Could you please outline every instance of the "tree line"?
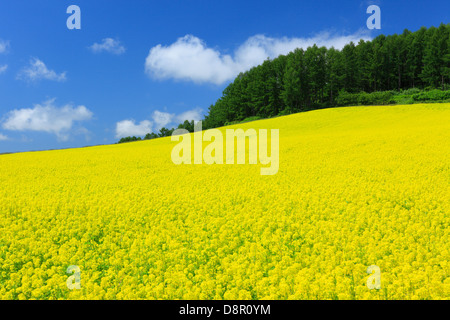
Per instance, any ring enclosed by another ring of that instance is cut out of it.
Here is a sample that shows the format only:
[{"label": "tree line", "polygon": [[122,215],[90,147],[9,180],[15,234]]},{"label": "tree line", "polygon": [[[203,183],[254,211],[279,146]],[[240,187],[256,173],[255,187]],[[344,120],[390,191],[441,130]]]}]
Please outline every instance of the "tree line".
[{"label": "tree line", "polygon": [[[216,128],[227,124],[276,116],[338,105],[379,104],[395,103],[407,98],[413,101],[429,101],[450,98],[450,92],[435,92],[437,88],[445,90],[450,88],[450,24],[442,24],[438,27],[422,28],[414,32],[405,29],[402,34],[380,35],[370,41],[361,40],[356,44],[352,42],[344,46],[341,50],[314,45],[306,49],[298,48],[288,54],[265,60],[262,64],[240,74],[224,90],[221,97],[209,107],[208,112],[203,121],[203,129]],[[149,133],[143,139],[151,139],[159,137],[170,136],[175,129],[162,128],[159,133]],[[177,127],[194,132],[194,120],[186,121]],[[119,142],[142,140],[139,136],[122,138]],[[429,94],[424,95],[423,90],[431,90]]]}]

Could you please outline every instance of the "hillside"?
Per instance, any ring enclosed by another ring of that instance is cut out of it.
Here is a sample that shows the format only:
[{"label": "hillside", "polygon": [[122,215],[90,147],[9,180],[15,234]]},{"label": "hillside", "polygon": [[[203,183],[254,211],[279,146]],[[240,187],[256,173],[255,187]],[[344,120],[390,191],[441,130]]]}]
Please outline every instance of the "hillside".
[{"label": "hillside", "polygon": [[[175,144],[170,137],[123,144],[63,150],[0,155],[0,299],[21,298],[41,298],[136,299],[379,299],[448,298],[450,291],[450,205],[448,199],[450,192],[450,104],[418,104],[412,105],[352,107],[324,109],[220,128],[279,129],[279,169],[277,175],[265,176],[260,174],[261,165],[175,165],[170,158]],[[82,290],[69,291],[66,287],[66,270],[72,264],[81,268]],[[380,266],[383,290],[368,290],[366,269],[371,265]]]},{"label": "hillside", "polygon": [[212,128],[250,117],[266,118],[279,115],[284,115],[332,106],[370,105],[386,105],[399,102],[394,97],[413,93],[418,94],[411,100],[425,102],[432,100],[436,94],[442,96],[436,100],[448,100],[450,94],[437,91],[431,94],[426,93],[430,89],[436,88],[447,91],[450,84],[450,24],[441,23],[439,27],[421,28],[414,32],[405,29],[402,34],[380,35],[370,41],[361,40],[357,43],[350,42],[340,50],[313,45],[305,49],[299,48],[285,55],[281,55],[239,74],[224,90],[222,95],[215,103],[211,105],[205,118],[205,127]]}]

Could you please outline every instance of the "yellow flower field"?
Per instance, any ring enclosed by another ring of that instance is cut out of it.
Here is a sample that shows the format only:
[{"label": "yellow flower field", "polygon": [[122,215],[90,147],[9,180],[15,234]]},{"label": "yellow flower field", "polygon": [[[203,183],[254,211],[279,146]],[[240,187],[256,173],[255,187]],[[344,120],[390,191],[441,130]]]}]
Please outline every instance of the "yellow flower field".
[{"label": "yellow flower field", "polygon": [[[336,108],[320,110],[238,125],[232,128],[279,129],[280,160],[278,173],[271,176],[260,175],[261,165],[175,165],[171,159],[171,150],[177,143],[168,138],[123,144],[63,150],[0,155],[0,299],[449,299],[450,290],[450,104]],[[69,290],[65,282],[70,275],[66,271],[70,265],[80,266],[81,274],[81,289]],[[370,290],[366,284],[369,275],[366,271],[372,264],[380,267],[382,288]]]}]

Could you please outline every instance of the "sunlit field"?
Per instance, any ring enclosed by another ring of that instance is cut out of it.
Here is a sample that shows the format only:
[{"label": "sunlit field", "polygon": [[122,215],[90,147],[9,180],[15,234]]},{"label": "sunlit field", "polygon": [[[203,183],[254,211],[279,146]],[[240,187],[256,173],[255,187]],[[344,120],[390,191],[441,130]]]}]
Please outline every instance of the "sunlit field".
[{"label": "sunlit field", "polygon": [[[52,151],[0,155],[0,299],[372,299],[449,299],[450,290],[450,104],[415,105],[354,107],[319,110],[232,126],[232,128],[279,129],[279,172],[267,177],[260,174],[261,165],[174,165],[170,152],[177,143],[168,138],[114,145]],[[68,290],[66,269],[73,264],[81,269],[81,289]],[[368,289],[366,269],[372,265],[380,266],[381,274],[381,289]]]}]

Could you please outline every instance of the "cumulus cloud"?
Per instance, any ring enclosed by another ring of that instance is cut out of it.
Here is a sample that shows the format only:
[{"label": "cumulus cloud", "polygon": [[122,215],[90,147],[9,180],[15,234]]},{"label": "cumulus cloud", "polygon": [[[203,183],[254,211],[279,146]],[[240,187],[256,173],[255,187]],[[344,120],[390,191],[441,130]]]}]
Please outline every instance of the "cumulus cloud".
[{"label": "cumulus cloud", "polygon": [[110,38],[104,38],[106,39],[102,39],[101,43],[95,43],[91,46],[89,48],[95,53],[107,52],[110,53],[114,54],[119,55],[124,53],[126,49],[123,45],[121,45],[120,41]]},{"label": "cumulus cloud", "polygon": [[144,120],[137,124],[134,120],[123,120],[116,123],[116,138],[120,138],[128,136],[143,136],[151,132],[157,132],[163,127],[172,127],[181,123],[187,120],[191,121],[192,120],[197,121],[201,120],[202,116],[202,108],[195,108],[179,114],[164,112],[157,110],[153,112],[151,116],[151,120]]},{"label": "cumulus cloud", "polygon": [[66,80],[66,71],[59,74],[52,70],[49,70],[43,61],[42,61],[37,58],[31,58],[29,66],[23,68],[17,75],[17,79],[28,81],[37,81],[42,79],[55,81],[62,82]]},{"label": "cumulus cloud", "polygon": [[120,138],[128,136],[143,136],[152,131],[152,124],[150,121],[146,120],[141,121],[139,124],[136,124],[134,120],[122,120],[124,121],[117,122],[116,125],[116,138]]},{"label": "cumulus cloud", "polygon": [[156,111],[153,112],[152,117],[153,120],[156,126],[155,127],[156,129],[160,129],[173,121],[175,114],[173,114],[165,112],[161,112],[156,110]]},{"label": "cumulus cloud", "polygon": [[237,74],[261,63],[268,58],[274,58],[281,54],[286,54],[297,48],[306,48],[315,44],[318,46],[333,47],[337,49],[342,49],[344,45],[352,41],[356,43],[361,39],[367,40],[371,39],[367,32],[363,31],[350,35],[334,35],[328,32],[323,32],[308,38],[274,38],[258,35],[251,37],[238,47],[233,56],[222,53],[215,49],[207,47],[206,43],[193,35],[187,35],[180,38],[175,42],[167,46],[159,44],[151,49],[145,61],[145,70],[148,75],[161,79],[172,79],[192,81],[198,83],[206,83],[221,84],[234,78]]},{"label": "cumulus cloud", "polygon": [[0,74],[4,73],[6,71],[8,67],[8,65],[0,65]]},{"label": "cumulus cloud", "polygon": [[194,108],[196,109],[189,110],[182,113],[176,116],[176,121],[179,123],[181,123],[185,121],[186,120],[190,121],[194,120],[196,122],[202,119],[202,114],[203,110],[200,108]]},{"label": "cumulus cloud", "polygon": [[0,134],[0,141],[3,141],[8,140],[8,137],[2,134]]},{"label": "cumulus cloud", "polygon": [[1,40],[0,38],[0,53],[6,53],[9,47],[9,41]]},{"label": "cumulus cloud", "polygon": [[51,99],[41,104],[36,104],[33,108],[15,109],[6,114],[5,119],[2,123],[2,129],[14,131],[37,131],[55,134],[59,140],[64,141],[68,139],[71,128],[72,129],[74,122],[86,121],[92,118],[93,113],[84,106],[82,105],[75,107],[68,104],[58,108],[54,103],[55,99]]},{"label": "cumulus cloud", "polygon": [[174,43],[165,47],[159,44],[151,49],[145,63],[145,69],[148,74],[160,79],[171,78],[194,81],[195,82],[212,82],[218,84],[232,78],[235,73],[235,63],[230,55],[222,55],[217,51],[211,48],[207,48],[204,42],[198,38],[191,35],[187,35],[179,39]]}]

